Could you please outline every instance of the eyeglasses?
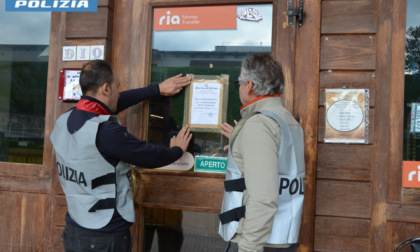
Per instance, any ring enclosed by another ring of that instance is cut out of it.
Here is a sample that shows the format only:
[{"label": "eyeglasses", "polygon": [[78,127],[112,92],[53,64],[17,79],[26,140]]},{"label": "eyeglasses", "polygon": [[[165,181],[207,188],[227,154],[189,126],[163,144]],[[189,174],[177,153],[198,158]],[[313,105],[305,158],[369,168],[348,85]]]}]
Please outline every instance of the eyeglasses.
[{"label": "eyeglasses", "polygon": [[239,89],[240,83],[240,81],[238,80],[234,82],[236,88]]}]

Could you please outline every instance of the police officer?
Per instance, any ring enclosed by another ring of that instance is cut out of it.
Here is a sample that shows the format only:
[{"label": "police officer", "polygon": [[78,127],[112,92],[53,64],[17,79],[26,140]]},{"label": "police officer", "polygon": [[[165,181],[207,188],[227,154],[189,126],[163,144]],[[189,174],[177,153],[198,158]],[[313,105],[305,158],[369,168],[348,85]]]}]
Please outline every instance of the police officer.
[{"label": "police officer", "polygon": [[303,202],[303,185],[305,172],[303,140],[303,131],[299,124],[290,113],[283,107],[280,96],[284,87],[284,80],[281,67],[268,53],[258,53],[248,56],[242,63],[241,71],[237,84],[239,84],[239,96],[242,103],[241,114],[242,118],[233,129],[229,124],[222,124],[222,134],[229,138],[228,164],[226,173],[225,190],[220,219],[219,233],[227,242],[226,251],[296,251],[300,226]]},{"label": "police officer", "polygon": [[161,97],[161,95],[170,96],[180,92],[182,88],[190,83],[191,78],[178,75],[168,79],[158,85],[151,85],[147,87],[123,92],[118,91],[120,83],[116,74],[108,63],[102,60],[95,60],[85,64],[81,70],[80,83],[83,95],[77,106],[59,117],[50,138],[55,150],[59,179],[66,197],[68,212],[65,217],[67,225],[62,235],[65,251],[115,251],[122,252],[131,250],[131,240],[129,228],[135,220],[132,190],[130,182],[131,177],[130,164],[142,167],[153,168],[169,164],[180,158],[186,150],[188,144],[191,139],[191,134],[188,127],[182,128],[179,133],[170,140],[170,148],[161,147],[139,140],[128,132],[126,128],[121,125],[116,115],[127,108],[146,99]]}]

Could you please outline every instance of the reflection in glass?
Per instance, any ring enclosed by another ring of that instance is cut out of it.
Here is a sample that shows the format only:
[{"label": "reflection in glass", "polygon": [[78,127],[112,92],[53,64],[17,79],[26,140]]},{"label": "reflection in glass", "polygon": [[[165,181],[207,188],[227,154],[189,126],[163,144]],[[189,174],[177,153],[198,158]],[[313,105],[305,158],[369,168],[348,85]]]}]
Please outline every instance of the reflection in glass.
[{"label": "reflection in glass", "polygon": [[50,13],[28,13],[6,12],[4,0],[0,0],[0,161],[5,162],[34,163],[42,164],[44,137],[44,124],[48,62],[48,51],[50,23]]},{"label": "reflection in glass", "polygon": [[405,56],[406,60],[405,65],[405,88],[404,127],[404,137],[403,160],[420,161],[420,74],[419,70],[420,64],[420,2],[416,0],[407,0],[407,13],[406,36],[406,52]]},{"label": "reflection in glass", "polygon": [[[233,30],[203,30],[181,31],[154,31],[152,42],[152,60],[151,83],[159,83],[167,78],[181,73],[186,74],[190,73],[196,75],[218,75],[225,74],[229,75],[229,91],[227,115],[227,122],[233,125],[233,121],[240,119],[239,109],[242,105],[239,99],[238,89],[236,89],[234,83],[239,77],[241,62],[248,54],[258,52],[271,52],[272,9],[272,5],[237,5],[237,13],[252,8],[261,14],[262,19],[257,21],[242,20],[237,17],[237,28]],[[151,101],[149,113],[149,142],[169,147],[169,140],[182,126],[184,114],[184,92],[178,95],[164,100]],[[228,155],[223,150],[223,146],[227,144],[227,140],[222,137],[220,133],[210,133],[194,132],[194,137],[188,150],[195,155],[222,156]]]},{"label": "reflection in glass", "polygon": [[[238,80],[242,60],[251,53],[260,52],[271,52],[272,12],[272,5],[238,5],[235,13],[243,13],[247,8],[261,14],[262,19],[258,21],[248,21],[237,18],[237,28],[233,30],[203,30],[181,31],[154,31],[152,41],[151,83],[159,83],[168,78],[181,73],[199,75],[218,75],[225,74],[229,75],[229,90],[227,114],[227,122],[233,125],[234,121],[241,118],[239,110],[242,105],[239,98],[239,92],[234,83]],[[218,218],[217,214],[153,208],[146,210],[144,244],[144,251],[181,251],[185,252],[208,251],[223,251],[225,243],[218,233]],[[184,114],[184,92],[172,97],[151,101],[149,107],[149,115],[148,140],[152,143],[169,147],[170,138],[177,133],[182,126]],[[223,150],[223,146],[227,144],[227,140],[219,133],[193,132],[193,139],[187,150],[195,155],[218,156],[228,156]]]}]

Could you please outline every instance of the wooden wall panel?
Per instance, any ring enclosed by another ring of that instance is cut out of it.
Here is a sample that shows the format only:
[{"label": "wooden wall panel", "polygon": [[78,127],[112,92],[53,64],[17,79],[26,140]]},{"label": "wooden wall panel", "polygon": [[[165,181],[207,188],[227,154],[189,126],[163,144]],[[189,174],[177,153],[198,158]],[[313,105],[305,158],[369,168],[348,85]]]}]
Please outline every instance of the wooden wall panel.
[{"label": "wooden wall panel", "polygon": [[323,180],[317,180],[316,208],[315,213],[317,215],[323,215],[345,217],[366,218],[370,218],[371,214],[372,201],[371,194],[371,183],[367,182],[351,182],[345,181]]},{"label": "wooden wall panel", "polygon": [[334,144],[318,144],[318,151],[317,174],[317,179],[333,179],[342,180],[371,181],[371,170],[373,149],[372,145],[356,145]]},{"label": "wooden wall panel", "polygon": [[221,204],[223,197],[224,185],[223,185],[225,174],[196,173],[174,172],[170,172],[147,170],[142,170],[139,174],[140,178],[138,185],[139,198],[136,198],[136,202],[142,202],[142,207],[160,207],[170,209],[180,209],[188,211],[200,211],[220,213]]},{"label": "wooden wall panel", "polygon": [[48,237],[48,229],[50,222],[50,205],[49,196],[44,194],[20,193],[0,191],[0,200],[2,207],[0,214],[1,225],[0,226],[0,251],[47,251],[48,242],[45,242],[44,237]]},{"label": "wooden wall panel", "polygon": [[314,234],[315,238],[314,251],[342,251],[340,252],[349,251],[359,252],[362,251],[367,251],[366,249],[369,245],[370,235],[369,231],[370,225],[370,221],[365,219],[353,219],[329,217],[316,217],[315,226],[315,232]]},{"label": "wooden wall panel", "polygon": [[320,70],[351,70],[374,70],[376,67],[376,36],[372,35],[352,35],[340,36],[334,35],[326,36],[327,35],[321,37],[321,63]]},{"label": "wooden wall panel", "polygon": [[322,6],[322,18],[321,33],[325,34],[344,33],[376,33],[377,26],[376,21],[376,6],[374,2],[370,1],[343,1],[337,2],[323,1]]},{"label": "wooden wall panel", "polygon": [[66,13],[66,19],[65,36],[67,39],[78,38],[103,38],[112,39],[112,34],[113,14],[113,10],[107,7],[98,7],[98,11],[90,13],[80,12],[70,12]]}]

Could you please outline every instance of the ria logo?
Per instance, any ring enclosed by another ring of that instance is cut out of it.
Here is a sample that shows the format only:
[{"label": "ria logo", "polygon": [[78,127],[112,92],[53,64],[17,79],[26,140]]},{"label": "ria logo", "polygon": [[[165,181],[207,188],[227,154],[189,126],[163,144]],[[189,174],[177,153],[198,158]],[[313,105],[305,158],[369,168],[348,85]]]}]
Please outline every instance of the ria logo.
[{"label": "ria logo", "polygon": [[403,161],[402,182],[402,187],[420,188],[420,162],[418,161]]},{"label": "ria logo", "polygon": [[413,177],[417,174],[417,181],[419,181],[420,183],[420,165],[416,168],[418,168],[418,171],[410,171],[408,174],[408,181],[413,181]]},{"label": "ria logo", "polygon": [[6,11],[53,11],[58,12],[62,11],[83,12],[93,12],[97,11],[97,0],[6,0]]},{"label": "ria logo", "polygon": [[172,16],[172,17],[170,16],[171,12],[169,11],[167,11],[167,16],[162,16],[159,20],[159,25],[162,25],[164,20],[166,19],[166,23],[167,25],[174,24],[180,24],[180,17],[177,15]]}]

